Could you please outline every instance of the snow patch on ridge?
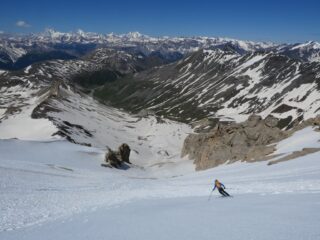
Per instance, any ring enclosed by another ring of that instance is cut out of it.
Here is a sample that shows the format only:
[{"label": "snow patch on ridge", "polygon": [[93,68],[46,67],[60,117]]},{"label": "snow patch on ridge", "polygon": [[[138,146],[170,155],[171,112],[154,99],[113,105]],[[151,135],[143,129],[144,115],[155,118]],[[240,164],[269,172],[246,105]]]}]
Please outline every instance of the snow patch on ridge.
[{"label": "snow patch on ridge", "polygon": [[29,99],[29,105],[20,109],[21,112],[18,114],[7,116],[7,118],[3,120],[0,125],[0,139],[5,139],[16,138],[26,140],[42,140],[51,139],[53,134],[59,130],[47,119],[35,119],[31,118],[32,111],[39,103],[37,98]]},{"label": "snow patch on ridge", "polygon": [[278,154],[291,153],[295,151],[300,151],[304,148],[320,148],[320,132],[314,131],[313,127],[308,127],[306,128],[301,130],[294,133],[293,135],[286,139],[281,141],[277,144],[277,150],[272,154]]}]

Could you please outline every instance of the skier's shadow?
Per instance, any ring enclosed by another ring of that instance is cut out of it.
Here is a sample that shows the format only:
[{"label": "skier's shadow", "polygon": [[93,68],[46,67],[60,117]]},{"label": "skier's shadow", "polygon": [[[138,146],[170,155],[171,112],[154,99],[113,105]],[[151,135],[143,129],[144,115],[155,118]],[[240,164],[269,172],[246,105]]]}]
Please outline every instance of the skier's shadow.
[{"label": "skier's shadow", "polygon": [[123,170],[128,170],[130,167],[131,166],[126,163],[122,163],[120,167],[119,167],[116,169]]}]

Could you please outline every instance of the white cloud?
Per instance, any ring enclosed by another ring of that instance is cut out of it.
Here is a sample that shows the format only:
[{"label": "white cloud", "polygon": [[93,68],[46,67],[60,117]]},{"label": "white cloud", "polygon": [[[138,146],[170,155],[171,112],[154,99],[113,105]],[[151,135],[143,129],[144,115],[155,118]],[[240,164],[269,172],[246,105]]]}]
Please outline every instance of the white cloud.
[{"label": "white cloud", "polygon": [[30,27],[32,26],[25,21],[21,20],[20,20],[16,22],[16,26],[26,28]]},{"label": "white cloud", "polygon": [[0,29],[0,34],[3,34],[4,32],[5,31],[1,31]]}]

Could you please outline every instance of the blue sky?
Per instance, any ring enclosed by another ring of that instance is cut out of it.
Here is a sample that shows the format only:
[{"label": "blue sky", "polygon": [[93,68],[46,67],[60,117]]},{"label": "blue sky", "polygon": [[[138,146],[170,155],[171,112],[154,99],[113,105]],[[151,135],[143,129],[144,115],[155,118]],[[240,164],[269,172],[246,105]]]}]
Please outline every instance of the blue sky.
[{"label": "blue sky", "polygon": [[95,32],[106,33],[112,32],[121,33],[135,31],[154,36],[161,36],[165,35],[172,36],[217,36],[259,41],[290,42],[303,42],[309,40],[320,41],[320,1],[314,0],[277,0],[258,0],[254,1],[238,0],[221,1],[209,0],[179,1],[169,0],[146,1],[142,0],[122,1],[99,1],[95,0],[85,1],[78,0],[32,1],[19,1],[11,0],[1,2],[0,31],[21,33],[40,32],[49,27],[61,31],[74,31],[78,29]]}]

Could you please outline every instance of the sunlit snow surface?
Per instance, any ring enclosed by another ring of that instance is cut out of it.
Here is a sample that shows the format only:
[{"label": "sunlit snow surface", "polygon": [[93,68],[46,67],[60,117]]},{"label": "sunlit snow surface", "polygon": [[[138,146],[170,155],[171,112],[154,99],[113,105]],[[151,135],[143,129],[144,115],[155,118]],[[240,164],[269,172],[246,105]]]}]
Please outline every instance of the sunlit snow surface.
[{"label": "sunlit snow surface", "polygon": [[[320,207],[320,154],[316,153],[278,164],[267,166],[267,162],[253,163],[237,163],[195,173],[190,160],[176,160],[176,164],[155,165],[149,164],[142,167],[135,164],[137,159],[135,154],[133,160],[134,166],[128,170],[118,170],[100,167],[103,160],[104,150],[76,145],[61,140],[43,142],[12,140],[0,140],[0,239],[218,239],[319,239]],[[279,144],[278,151],[285,153],[307,147],[319,147],[320,134],[308,127]],[[233,198],[221,198],[216,191],[208,201],[214,178],[220,179],[226,186]],[[295,144],[298,138],[313,139],[301,145]]]}]

